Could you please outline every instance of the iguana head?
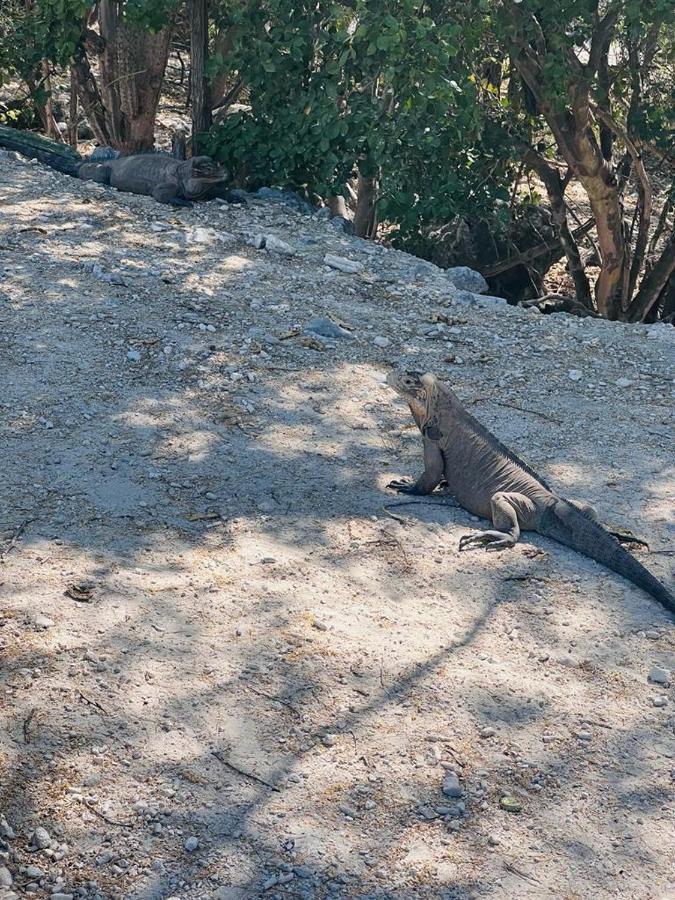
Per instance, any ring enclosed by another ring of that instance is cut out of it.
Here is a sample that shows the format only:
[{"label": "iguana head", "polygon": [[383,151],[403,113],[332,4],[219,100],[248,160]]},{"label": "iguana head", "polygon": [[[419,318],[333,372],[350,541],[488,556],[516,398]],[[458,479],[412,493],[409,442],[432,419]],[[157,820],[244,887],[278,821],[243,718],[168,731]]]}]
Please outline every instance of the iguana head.
[{"label": "iguana head", "polygon": [[431,399],[435,394],[437,382],[436,377],[431,373],[424,374],[418,371],[399,371],[393,370],[386,377],[387,384],[403,397],[408,403],[412,413],[419,427],[422,428],[428,417],[429,404]]},{"label": "iguana head", "polygon": [[209,157],[205,156],[197,156],[183,162],[179,170],[184,194],[186,199],[198,199],[208,192],[210,188],[227,180],[227,174],[222,166]]}]

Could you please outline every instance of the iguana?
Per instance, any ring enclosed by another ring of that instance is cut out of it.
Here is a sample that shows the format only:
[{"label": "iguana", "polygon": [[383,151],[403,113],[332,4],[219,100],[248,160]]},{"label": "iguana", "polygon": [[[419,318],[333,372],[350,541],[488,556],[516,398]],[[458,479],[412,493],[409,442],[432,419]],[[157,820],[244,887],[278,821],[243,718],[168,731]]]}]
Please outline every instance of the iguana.
[{"label": "iguana", "polygon": [[72,149],[40,137],[23,133],[5,126],[0,126],[0,145],[37,159],[54,169],[74,177],[111,186],[120,191],[151,196],[159,202],[174,205],[188,205],[191,201],[212,199],[226,196],[227,175],[223,169],[209,157],[200,156],[184,161],[160,154],[139,154],[100,161],[85,161]]},{"label": "iguana", "polygon": [[399,480],[390,482],[388,486],[402,492],[415,495],[429,495],[445,479],[448,491],[460,505],[473,514],[492,521],[494,529],[463,536],[459,543],[459,550],[482,547],[489,551],[514,547],[522,530],[535,531],[570,547],[613,570],[649,593],[675,615],[675,597],[600,524],[595,509],[581,502],[564,500],[544,480],[467,411],[453,391],[431,374],[393,371],[387,376],[387,383],[407,401],[415,421],[423,436],[424,470],[415,483]]}]

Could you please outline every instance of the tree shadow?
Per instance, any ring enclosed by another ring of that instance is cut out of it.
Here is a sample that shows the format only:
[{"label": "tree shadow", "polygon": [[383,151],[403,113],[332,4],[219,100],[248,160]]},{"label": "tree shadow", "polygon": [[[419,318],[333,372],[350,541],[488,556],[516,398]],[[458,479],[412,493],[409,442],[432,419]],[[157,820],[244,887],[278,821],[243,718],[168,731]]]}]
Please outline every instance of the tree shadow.
[{"label": "tree shadow", "polygon": [[[3,710],[1,808],[15,828],[9,864],[21,889],[29,882],[21,868],[37,860],[51,877],[92,897],[472,897],[485,893],[510,897],[602,894],[622,866],[630,890],[646,870],[656,885],[665,867],[655,844],[673,788],[667,782],[665,715],[653,706],[643,669],[673,656],[661,631],[646,654],[637,629],[666,619],[646,596],[565,549],[530,535],[511,555],[458,554],[457,537],[475,524],[463,510],[441,507],[406,508],[404,524],[383,514],[386,480],[419,467],[419,437],[385,389],[368,347],[339,345],[326,354],[298,349],[293,311],[268,345],[256,330],[271,328],[266,317],[241,299],[241,285],[266,282],[270,301],[282,306],[274,262],[237,242],[202,251],[179,233],[213,217],[161,210],[141,199],[91,197],[58,208],[44,199],[55,230],[39,239],[13,235],[12,251],[41,263],[49,283],[41,283],[31,268],[14,270],[8,323],[2,500],[7,539],[27,523],[0,570]],[[663,445],[647,440],[623,451],[620,473],[603,464],[587,475],[593,455],[589,439],[571,467],[543,463],[566,494],[604,500],[607,479],[616,479],[617,495],[665,497],[649,480],[668,477]],[[69,848],[62,860],[27,851],[28,831],[40,823]],[[486,406],[484,418],[507,440],[526,438],[523,418]],[[453,769],[461,780],[464,815],[442,791],[443,777]],[[149,216],[141,237],[125,226],[125,207]],[[548,424],[559,441],[561,459],[579,435]],[[91,581],[91,602],[77,602],[63,592]],[[93,209],[97,228],[61,229]],[[216,283],[191,269],[207,253]],[[22,191],[16,191],[7,212],[22,223]],[[95,262],[124,285],[94,276],[86,267]],[[430,369],[439,365],[439,351],[425,348]],[[504,796],[516,797],[520,813],[503,808]],[[661,528],[661,506],[645,525]],[[663,577],[667,562],[662,558],[649,566]],[[459,391],[470,397],[471,371]],[[612,430],[604,412],[597,432]]]}]

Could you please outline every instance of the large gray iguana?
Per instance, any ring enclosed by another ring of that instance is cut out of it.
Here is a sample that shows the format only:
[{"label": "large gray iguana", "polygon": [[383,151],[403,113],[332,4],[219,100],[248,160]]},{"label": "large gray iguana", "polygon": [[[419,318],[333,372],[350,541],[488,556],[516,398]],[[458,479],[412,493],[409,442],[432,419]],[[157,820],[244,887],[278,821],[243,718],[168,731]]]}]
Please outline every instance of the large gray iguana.
[{"label": "large gray iguana", "polygon": [[209,157],[201,156],[183,160],[160,154],[139,154],[100,161],[87,161],[69,147],[4,126],[0,126],[0,145],[39,160],[54,169],[74,177],[111,186],[120,191],[151,196],[159,202],[174,205],[185,205],[193,201],[226,197],[228,177],[222,167]]},{"label": "large gray iguana", "polygon": [[535,531],[570,547],[604,565],[645,590],[675,615],[675,597],[600,524],[593,508],[580,502],[564,500],[538,475],[494,436],[465,409],[454,392],[433,375],[414,372],[391,372],[386,382],[405,399],[423,436],[424,470],[416,482],[392,481],[388,486],[405,493],[416,495],[429,495],[445,478],[448,492],[469,512],[492,521],[495,529],[461,537],[459,550],[482,547],[488,550],[499,550],[514,546],[523,530]]}]

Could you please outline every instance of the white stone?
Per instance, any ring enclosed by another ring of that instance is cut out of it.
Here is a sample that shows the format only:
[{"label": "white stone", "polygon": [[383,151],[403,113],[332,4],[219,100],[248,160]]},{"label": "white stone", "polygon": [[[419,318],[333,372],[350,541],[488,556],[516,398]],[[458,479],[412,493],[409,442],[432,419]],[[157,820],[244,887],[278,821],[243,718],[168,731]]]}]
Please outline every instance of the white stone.
[{"label": "white stone", "polygon": [[324,257],[324,263],[332,268],[348,274],[357,274],[363,271],[363,264],[355,260],[351,260],[343,257],[331,254],[326,254]]}]

